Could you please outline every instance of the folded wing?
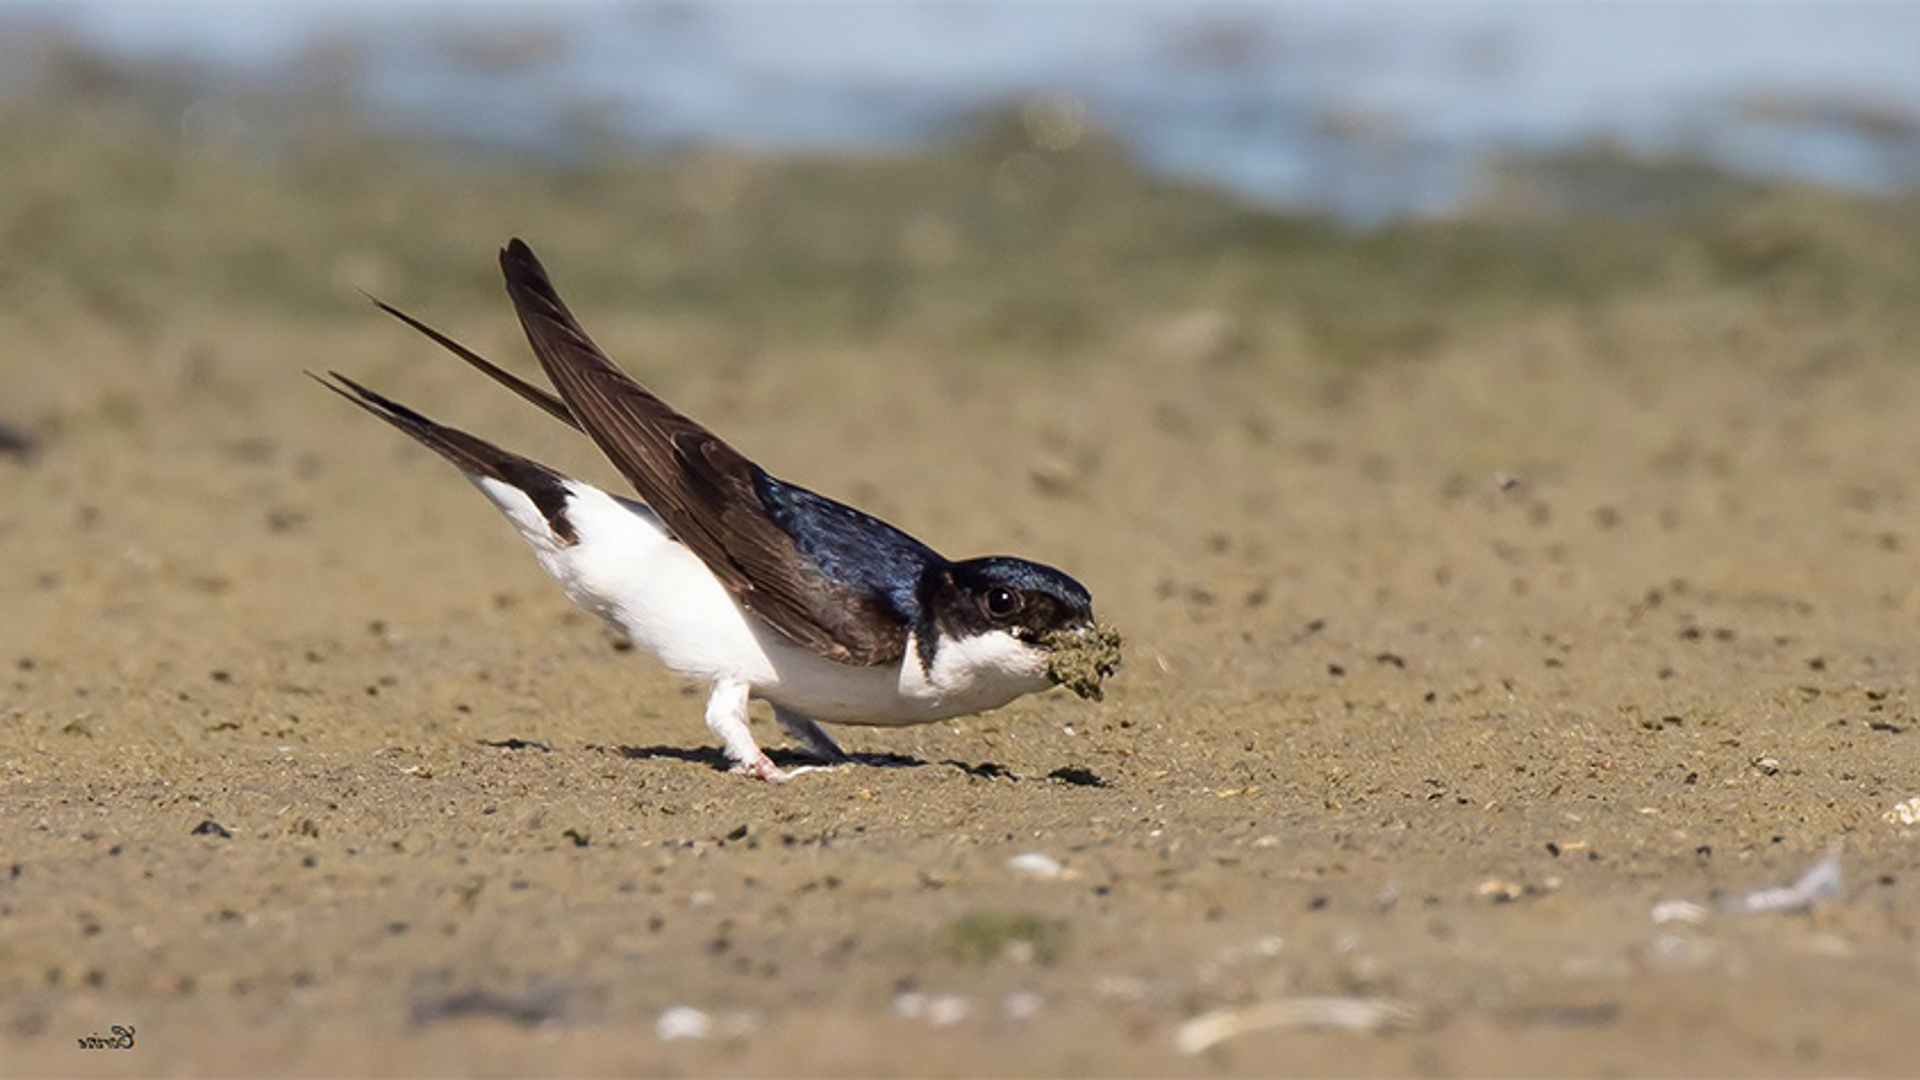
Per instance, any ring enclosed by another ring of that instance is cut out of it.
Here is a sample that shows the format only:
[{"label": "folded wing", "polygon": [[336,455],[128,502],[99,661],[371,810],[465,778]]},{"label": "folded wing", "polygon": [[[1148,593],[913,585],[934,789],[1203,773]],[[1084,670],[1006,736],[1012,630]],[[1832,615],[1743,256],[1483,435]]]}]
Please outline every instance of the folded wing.
[{"label": "folded wing", "polygon": [[[501,264],[509,293],[531,345],[564,407],[555,410],[545,392],[523,383],[435,335],[431,335],[541,407],[587,432],[675,536],[701,559],[738,601],[794,642],[830,659],[863,666],[891,662],[904,655],[906,634],[900,595],[854,575],[824,573],[817,551],[804,550],[794,532],[777,520],[765,496],[791,491],[713,433],[677,411],[620,371],[578,325],[529,247],[516,238],[501,253]],[[883,523],[873,522],[901,541],[920,546]]]}]

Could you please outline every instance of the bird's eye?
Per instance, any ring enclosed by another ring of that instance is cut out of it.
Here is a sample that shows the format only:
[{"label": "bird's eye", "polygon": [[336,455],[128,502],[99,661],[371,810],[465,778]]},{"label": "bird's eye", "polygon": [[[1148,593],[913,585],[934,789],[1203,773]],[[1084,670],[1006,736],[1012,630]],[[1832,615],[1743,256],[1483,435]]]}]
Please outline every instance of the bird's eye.
[{"label": "bird's eye", "polygon": [[1020,609],[1021,603],[1019,595],[1010,589],[1003,587],[995,587],[988,590],[984,598],[984,606],[988,615],[997,619],[1003,619],[1013,615]]}]

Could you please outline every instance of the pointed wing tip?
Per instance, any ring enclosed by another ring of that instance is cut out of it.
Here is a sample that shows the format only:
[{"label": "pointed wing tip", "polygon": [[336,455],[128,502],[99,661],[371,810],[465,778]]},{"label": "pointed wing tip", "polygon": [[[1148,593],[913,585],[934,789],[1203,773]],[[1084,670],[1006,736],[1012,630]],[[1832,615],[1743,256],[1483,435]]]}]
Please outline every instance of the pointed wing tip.
[{"label": "pointed wing tip", "polygon": [[338,372],[330,370],[324,375],[305,368],[305,374],[326,389],[355,405],[383,416],[366,398],[367,392],[365,388],[360,386]]},{"label": "pointed wing tip", "polygon": [[408,316],[390,304],[364,288],[356,287],[356,291],[368,302],[381,311],[396,318],[406,321],[410,321]]},{"label": "pointed wing tip", "polygon": [[329,369],[324,376],[308,369],[304,372],[321,385],[351,402],[390,420],[395,415],[419,416],[414,411],[372,390],[338,371]]},{"label": "pointed wing tip", "polygon": [[513,236],[500,250],[500,262],[504,269],[517,264],[530,266],[536,270],[540,268],[540,263],[530,246],[518,236]]},{"label": "pointed wing tip", "polygon": [[330,370],[323,374],[312,369],[302,369],[305,375],[322,386],[337,393],[344,393],[339,382],[345,379],[338,372]]},{"label": "pointed wing tip", "polygon": [[526,313],[525,302],[536,299],[540,307],[553,309],[571,323],[571,315],[566,312],[546,270],[529,245],[515,236],[501,250],[499,263],[510,294],[524,319]]}]

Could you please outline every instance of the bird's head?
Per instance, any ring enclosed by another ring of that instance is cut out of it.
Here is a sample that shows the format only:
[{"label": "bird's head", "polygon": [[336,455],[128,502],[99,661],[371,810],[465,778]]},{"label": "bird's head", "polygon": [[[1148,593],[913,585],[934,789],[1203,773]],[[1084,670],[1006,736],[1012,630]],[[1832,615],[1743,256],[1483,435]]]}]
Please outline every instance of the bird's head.
[{"label": "bird's head", "polygon": [[1102,681],[1116,670],[1120,659],[1119,633],[1096,622],[1089,591],[1069,575],[1045,565],[1014,557],[988,556],[949,564],[936,571],[931,595],[924,598],[927,613],[942,642],[966,642],[969,652],[996,657],[996,663],[1044,678],[1047,683],[1065,685],[1083,697],[1100,698]]}]

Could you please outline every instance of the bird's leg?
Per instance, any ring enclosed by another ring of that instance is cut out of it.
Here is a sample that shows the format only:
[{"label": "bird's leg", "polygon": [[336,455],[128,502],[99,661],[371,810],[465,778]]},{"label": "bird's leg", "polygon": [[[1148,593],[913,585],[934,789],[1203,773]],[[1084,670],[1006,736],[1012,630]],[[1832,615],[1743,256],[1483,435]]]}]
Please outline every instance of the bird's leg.
[{"label": "bird's leg", "polygon": [[721,739],[726,755],[733,763],[733,772],[772,782],[781,782],[790,778],[756,744],[748,728],[749,687],[744,683],[724,678],[716,682],[705,711],[705,719],[711,731]]},{"label": "bird's leg", "polygon": [[852,760],[814,720],[806,716],[774,705],[774,717],[802,746],[807,753],[822,764],[831,765],[845,764]]}]

